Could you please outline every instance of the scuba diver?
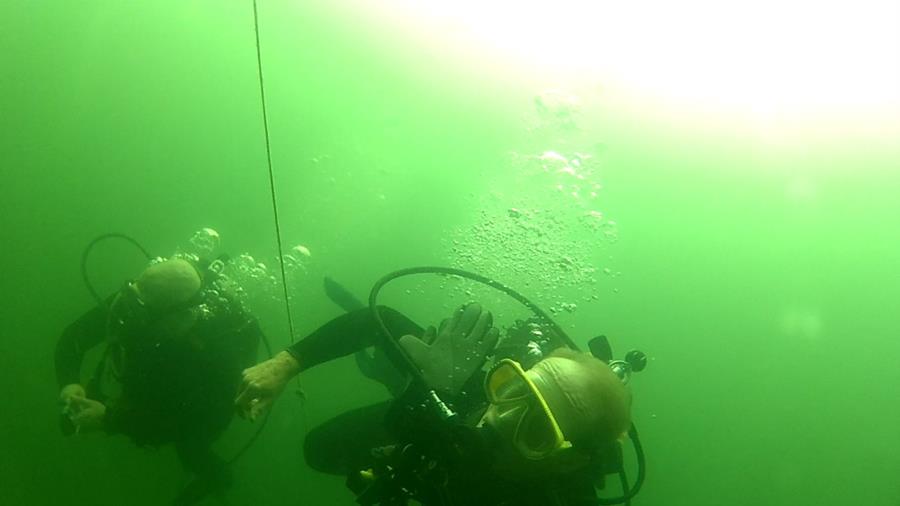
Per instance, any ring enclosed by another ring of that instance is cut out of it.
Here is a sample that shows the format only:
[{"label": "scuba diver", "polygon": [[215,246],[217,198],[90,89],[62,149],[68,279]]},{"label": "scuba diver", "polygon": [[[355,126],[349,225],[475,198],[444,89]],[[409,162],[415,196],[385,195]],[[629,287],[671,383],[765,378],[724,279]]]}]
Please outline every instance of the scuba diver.
[{"label": "scuba diver", "polygon": [[[242,388],[235,401],[241,415],[254,419],[267,409],[294,376],[321,363],[374,346],[389,356],[394,364],[412,364],[405,374],[406,385],[394,400],[348,411],[311,430],[305,440],[305,457],[309,466],[321,472],[345,476],[359,504],[486,505],[587,505],[627,503],[640,487],[626,491],[620,440],[630,429],[631,396],[620,373],[611,362],[565,347],[556,330],[539,317],[515,323],[501,339],[490,312],[473,302],[459,308],[437,328],[423,328],[396,310],[379,305],[340,304],[351,311],[334,319],[274,357],[244,371]],[[598,498],[596,488],[606,475],[621,472],[624,497],[614,501]],[[391,345],[391,336],[402,336]]]},{"label": "scuba diver", "polygon": [[[179,460],[195,477],[174,501],[175,505],[193,504],[210,494],[221,492],[231,484],[229,464],[211,450],[211,445],[229,424],[234,412],[233,402],[243,369],[255,362],[258,344],[264,337],[256,320],[246,312],[235,298],[215,283],[217,262],[189,261],[182,257],[156,261],[114,295],[105,299],[98,297],[98,305],[67,326],[58,342],[55,354],[56,374],[61,391],[59,397],[63,412],[59,422],[66,435],[96,431],[126,435],[138,445],[155,447],[174,443]],[[81,371],[86,351],[103,344],[107,345],[103,356],[90,378],[82,378]]]}]

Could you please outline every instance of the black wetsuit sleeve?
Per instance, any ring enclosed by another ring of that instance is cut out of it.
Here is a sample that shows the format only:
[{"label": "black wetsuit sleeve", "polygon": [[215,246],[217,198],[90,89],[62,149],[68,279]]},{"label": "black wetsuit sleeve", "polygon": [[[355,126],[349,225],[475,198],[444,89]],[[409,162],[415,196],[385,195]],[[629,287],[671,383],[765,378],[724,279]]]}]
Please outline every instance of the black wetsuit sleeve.
[{"label": "black wetsuit sleeve", "polygon": [[80,372],[83,359],[86,351],[101,343],[104,339],[107,316],[106,310],[98,306],[83,315],[66,327],[57,343],[55,353],[55,365],[57,382],[60,388],[68,384],[81,383]]},{"label": "black wetsuit sleeve", "polygon": [[[303,339],[286,349],[300,364],[301,370],[305,370],[317,365],[334,359],[352,354],[367,347],[381,343],[385,338],[370,310],[366,308],[344,314],[328,322]],[[395,336],[409,334],[420,336],[424,329],[398,311],[385,307],[380,307],[380,313],[385,324]]]}]

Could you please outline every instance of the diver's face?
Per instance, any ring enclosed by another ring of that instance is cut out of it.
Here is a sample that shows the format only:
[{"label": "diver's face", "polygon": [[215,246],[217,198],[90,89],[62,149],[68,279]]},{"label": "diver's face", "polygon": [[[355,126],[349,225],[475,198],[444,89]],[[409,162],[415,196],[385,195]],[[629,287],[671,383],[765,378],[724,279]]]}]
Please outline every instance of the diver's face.
[{"label": "diver's face", "polygon": [[507,404],[491,404],[484,415],[483,424],[491,429],[499,438],[499,446],[502,451],[512,451],[524,458],[538,458],[533,456],[541,449],[547,447],[553,442],[548,437],[543,428],[546,422],[540,419],[543,417],[536,399],[525,397],[518,402]]},{"label": "diver's face", "polygon": [[493,472],[513,480],[539,480],[546,479],[548,475],[563,473],[582,468],[588,463],[584,455],[570,450],[560,451],[541,459],[534,459],[525,457],[512,441],[508,432],[500,432],[492,422],[487,422],[481,427],[484,432],[491,434],[486,438],[491,444],[492,459],[490,464]]},{"label": "diver's face", "polygon": [[539,385],[540,376],[536,371],[538,366],[526,372],[518,362],[504,358],[496,364],[487,375],[485,381],[485,394],[491,404],[482,419],[482,424],[498,435],[500,440],[512,446],[523,457],[530,460],[540,460],[571,446],[560,427],[549,403]]}]

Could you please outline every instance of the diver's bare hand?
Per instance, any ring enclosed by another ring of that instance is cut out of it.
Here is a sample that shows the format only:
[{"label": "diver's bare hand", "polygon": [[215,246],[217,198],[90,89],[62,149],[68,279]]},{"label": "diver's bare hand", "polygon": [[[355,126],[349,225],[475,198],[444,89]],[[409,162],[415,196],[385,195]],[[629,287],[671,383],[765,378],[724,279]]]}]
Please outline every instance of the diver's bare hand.
[{"label": "diver's bare hand", "polygon": [[244,370],[242,384],[234,403],[240,416],[254,420],[267,409],[288,383],[300,370],[300,366],[296,359],[289,353],[282,351],[271,359]]},{"label": "diver's bare hand", "polygon": [[68,415],[72,409],[72,400],[75,398],[85,398],[86,394],[85,389],[79,384],[69,384],[61,389],[58,400],[64,415]]},{"label": "diver's bare hand", "polygon": [[95,431],[102,428],[107,409],[104,403],[81,396],[71,397],[67,414],[76,428],[76,433],[83,433]]}]

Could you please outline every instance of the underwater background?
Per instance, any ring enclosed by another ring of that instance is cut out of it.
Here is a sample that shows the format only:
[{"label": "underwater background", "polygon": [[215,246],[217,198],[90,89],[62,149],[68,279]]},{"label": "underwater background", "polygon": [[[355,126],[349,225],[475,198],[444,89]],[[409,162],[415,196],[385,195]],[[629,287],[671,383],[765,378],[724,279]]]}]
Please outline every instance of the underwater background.
[{"label": "underwater background", "polygon": [[[634,416],[647,453],[649,476],[634,505],[900,505],[900,72],[900,5],[896,2],[683,2],[559,3],[259,0],[259,34],[273,172],[268,168],[251,1],[78,2],[5,0],[0,5],[0,309],[3,319],[0,343],[0,505],[166,505],[187,480],[171,448],[139,449],[123,437],[96,435],[65,438],[59,432],[52,350],[64,326],[93,305],[78,268],[85,245],[104,232],[127,232],[157,256],[188,249],[205,227],[214,229],[275,352],[341,313],[322,292],[322,278],[332,276],[364,300],[376,279],[399,268],[435,264],[471,270],[511,285],[554,314],[580,345],[599,333],[609,336],[617,355],[638,347],[651,357],[647,370],[633,378]],[[260,440],[234,466],[237,481],[227,496],[203,504],[350,505],[355,501],[341,480],[305,468],[301,449],[305,431],[347,409],[388,398],[382,387],[362,377],[350,357],[305,372],[278,400]],[[455,279],[423,275],[386,288],[383,301],[422,320],[438,320],[462,301],[495,297]],[[87,262],[92,283],[109,294],[145,266],[143,257],[125,242],[104,241]],[[236,418],[220,445],[225,455],[249,440],[256,427]],[[293,335],[283,295],[273,195],[276,199]],[[519,317],[520,309],[499,300],[491,308],[501,324]]]}]

